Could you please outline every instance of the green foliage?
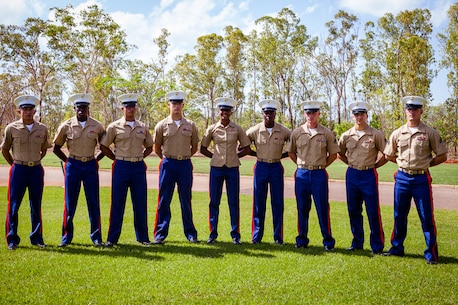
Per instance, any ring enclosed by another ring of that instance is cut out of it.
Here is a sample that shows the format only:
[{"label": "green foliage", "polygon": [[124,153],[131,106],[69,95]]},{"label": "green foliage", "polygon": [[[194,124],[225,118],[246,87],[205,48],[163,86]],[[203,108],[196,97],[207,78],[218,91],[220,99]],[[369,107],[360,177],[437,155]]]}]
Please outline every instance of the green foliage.
[{"label": "green foliage", "polygon": [[333,131],[335,132],[337,139],[340,139],[341,135],[346,131],[350,129],[350,128],[354,126],[354,123],[349,121],[345,121],[339,124],[335,124],[334,127]]},{"label": "green foliage", "polygon": [[[325,23],[329,33],[321,43],[317,36],[311,36],[303,22],[290,8],[284,8],[275,16],[264,16],[256,20],[257,27],[248,34],[230,25],[222,25],[224,36],[205,33],[197,39],[193,54],[178,55],[176,63],[168,67],[169,32],[165,28],[153,41],[159,51],[149,63],[138,60],[126,60],[125,56],[136,47],[128,44],[125,31],[100,6],[92,5],[78,12],[70,5],[62,8],[53,8],[50,20],[29,17],[22,26],[0,25],[0,59],[2,66],[0,89],[0,128],[16,118],[11,102],[18,94],[31,93],[38,95],[42,103],[38,117],[49,126],[52,135],[58,126],[68,115],[66,102],[61,99],[69,93],[90,92],[96,99],[91,108],[91,114],[105,125],[119,118],[121,113],[117,107],[116,97],[125,92],[139,93],[142,97],[139,103],[138,117],[151,127],[169,114],[162,100],[168,90],[180,89],[188,93],[186,114],[197,122],[201,131],[217,120],[214,101],[218,96],[233,96],[239,103],[233,118],[246,129],[259,121],[257,102],[264,98],[275,98],[282,104],[280,122],[292,129],[303,123],[303,114],[299,106],[303,100],[325,100],[329,107],[321,114],[320,123],[330,129],[347,119],[346,104],[349,100],[363,100],[372,104],[374,114],[370,124],[388,135],[405,121],[401,98],[405,95],[421,95],[430,100],[430,83],[436,75],[434,53],[431,42],[433,28],[430,11],[423,9],[403,11],[395,15],[389,13],[365,25],[363,38],[358,39],[358,18],[342,10],[338,11],[333,19]],[[452,3],[448,12],[449,24],[438,37],[443,51],[441,65],[448,70],[448,84],[454,94],[450,99],[458,95],[457,66],[457,5]],[[456,151],[456,134],[451,126],[457,125],[451,114],[431,120],[425,116],[431,126],[437,128],[451,149]],[[358,76],[355,68],[357,63],[364,68]],[[453,106],[447,104],[445,108],[453,113]]]}]

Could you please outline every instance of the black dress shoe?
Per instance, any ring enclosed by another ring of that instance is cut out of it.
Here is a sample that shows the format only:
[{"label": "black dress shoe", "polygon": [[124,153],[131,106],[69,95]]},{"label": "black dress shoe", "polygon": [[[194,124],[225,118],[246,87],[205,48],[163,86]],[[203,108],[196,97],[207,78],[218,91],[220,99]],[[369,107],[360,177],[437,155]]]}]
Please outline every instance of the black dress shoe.
[{"label": "black dress shoe", "polygon": [[109,241],[107,241],[105,245],[105,246],[110,248],[114,246],[114,243]]},{"label": "black dress shoe", "polygon": [[200,241],[196,238],[198,237],[191,237],[188,239],[190,243],[197,243]]},{"label": "black dress shoe", "polygon": [[304,244],[302,244],[296,243],[295,246],[295,248],[308,248],[308,246]]},{"label": "black dress shoe", "polygon": [[357,247],[351,246],[345,250],[350,251],[362,250],[364,248],[360,247]]},{"label": "black dress shoe", "polygon": [[41,248],[45,248],[47,245],[42,242],[36,242],[38,243],[34,243],[33,245],[38,247]]},{"label": "black dress shoe", "polygon": [[334,251],[334,247],[332,246],[325,246],[324,249],[326,252],[333,252]]},{"label": "black dress shoe", "polygon": [[216,237],[209,237],[207,241],[208,244],[211,244],[216,243]]},{"label": "black dress shoe", "polygon": [[241,245],[241,243],[240,238],[233,238],[233,244],[237,245]]},{"label": "black dress shoe", "polygon": [[154,240],[154,244],[159,245],[163,245],[165,241],[163,238],[158,238]]},{"label": "black dress shoe", "polygon": [[17,244],[13,243],[9,243],[8,246],[8,250],[16,250],[18,246]]},{"label": "black dress shoe", "polygon": [[97,247],[101,247],[105,246],[105,244],[99,240],[95,240],[93,243],[94,246]]}]

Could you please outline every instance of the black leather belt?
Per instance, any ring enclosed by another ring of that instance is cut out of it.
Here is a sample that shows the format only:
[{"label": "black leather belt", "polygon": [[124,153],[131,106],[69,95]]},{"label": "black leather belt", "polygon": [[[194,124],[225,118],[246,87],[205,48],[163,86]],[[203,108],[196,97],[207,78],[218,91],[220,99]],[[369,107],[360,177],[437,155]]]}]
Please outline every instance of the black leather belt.
[{"label": "black leather belt", "polygon": [[81,157],[72,155],[68,155],[70,156],[68,157],[82,162],[86,162],[90,161],[94,159],[94,156],[85,157]]},{"label": "black leather belt", "polygon": [[22,165],[26,165],[30,167],[37,166],[35,165],[40,165],[41,163],[41,161],[24,161],[14,160],[14,162],[12,163]]}]

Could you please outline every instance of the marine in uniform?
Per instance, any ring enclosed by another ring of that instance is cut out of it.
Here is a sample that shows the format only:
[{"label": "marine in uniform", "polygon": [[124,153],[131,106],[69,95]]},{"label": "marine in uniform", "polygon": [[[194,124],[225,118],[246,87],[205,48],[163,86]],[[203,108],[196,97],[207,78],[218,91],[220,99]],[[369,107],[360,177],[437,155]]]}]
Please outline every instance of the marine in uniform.
[{"label": "marine in uniform", "polygon": [[383,155],[383,151],[386,145],[386,140],[383,132],[369,126],[367,122],[368,116],[367,112],[371,109],[370,103],[362,102],[352,102],[348,107],[352,114],[355,123],[354,126],[342,134],[339,143],[340,151],[338,154],[339,159],[348,165],[346,173],[346,187],[347,205],[350,222],[351,231],[353,235],[351,246],[347,250],[352,251],[363,249],[364,239],[362,208],[362,204],[364,200],[370,229],[370,244],[373,254],[382,254],[384,246],[384,234],[380,211],[377,168],[383,165],[387,162]]},{"label": "marine in uniform", "polygon": [[[72,243],[74,232],[74,228],[73,219],[75,214],[82,182],[84,188],[90,224],[90,238],[95,246],[103,246],[101,228],[98,163],[96,162],[105,156],[100,150],[95,157],[95,150],[104,133],[104,128],[100,122],[92,118],[88,115],[89,111],[89,106],[93,99],[92,95],[84,93],[70,95],[69,102],[73,104],[76,115],[62,123],[59,127],[54,139],[54,143],[53,152],[65,163],[64,167],[65,183],[65,197],[62,230],[62,238],[59,247],[64,247]],[[62,150],[62,146],[66,143],[69,154],[68,157]]]},{"label": "marine in uniform", "polygon": [[288,156],[288,152],[283,152],[285,145],[289,139],[291,132],[289,129],[280,124],[275,122],[276,112],[281,107],[278,101],[270,99],[261,100],[259,105],[262,110],[264,121],[247,130],[247,136],[254,145],[256,149],[252,154],[258,158],[254,168],[253,185],[252,239],[252,244],[261,243],[263,236],[265,219],[268,188],[270,188],[270,192],[273,223],[273,237],[276,244],[284,245],[283,230],[284,198],[284,169],[280,160]]},{"label": "marine in uniform", "polygon": [[390,136],[385,152],[385,156],[389,161],[397,163],[399,168],[394,177],[395,181],[394,190],[394,226],[391,238],[391,246],[388,255],[404,256],[404,243],[407,233],[407,222],[411,204],[413,198],[419,215],[427,247],[423,254],[428,264],[436,264],[438,260],[437,236],[432,195],[432,180],[428,168],[442,163],[447,160],[447,149],[437,131],[421,122],[421,116],[423,112],[423,106],[427,101],[421,96],[406,96],[401,100],[405,105],[405,111],[407,123],[394,131]]},{"label": "marine in uniform", "polygon": [[43,228],[41,211],[43,190],[44,186],[44,170],[40,162],[46,154],[47,150],[50,146],[48,138],[48,128],[43,124],[34,120],[35,108],[39,101],[35,96],[27,95],[23,95],[15,98],[14,102],[22,118],[9,124],[5,127],[3,139],[1,144],[3,157],[11,166],[9,175],[8,192],[8,205],[6,219],[6,239],[9,250],[16,250],[21,240],[18,234],[18,212],[26,190],[28,190],[30,207],[31,223],[32,227],[30,237],[31,244],[42,248],[46,247],[43,238]]},{"label": "marine in uniform", "polygon": [[193,222],[193,218],[191,201],[192,197],[193,169],[191,160],[191,156],[196,153],[199,140],[198,131],[194,122],[183,117],[184,101],[186,97],[185,93],[181,91],[174,91],[166,94],[166,98],[171,115],[156,124],[154,132],[154,152],[162,159],[159,166],[159,178],[158,203],[154,231],[154,243],[159,244],[163,244],[168,234],[171,217],[171,212],[170,205],[176,184],[178,188],[178,192],[181,208],[183,228],[185,236],[192,243],[198,242],[196,229]]},{"label": "marine in uniform", "polygon": [[[118,243],[121,232],[128,188],[130,190],[134,216],[134,224],[137,241],[144,245],[152,245],[151,241],[149,240],[147,218],[147,195],[146,166],[144,159],[153,151],[153,142],[152,137],[146,125],[142,122],[135,119],[137,101],[140,96],[137,94],[128,93],[118,97],[124,116],[120,119],[111,123],[107,127],[106,132],[101,141],[101,150],[106,156],[114,161],[112,168],[112,189],[111,200],[110,221],[106,246],[111,247]],[[114,152],[109,148],[111,144],[114,144]]]},{"label": "marine in uniform", "polygon": [[309,221],[309,215],[311,208],[311,201],[312,195],[314,200],[323,239],[323,244],[326,251],[333,251],[335,246],[335,240],[332,235],[329,208],[329,194],[328,175],[326,169],[337,157],[339,149],[334,134],[328,129],[318,123],[322,102],[318,101],[308,101],[301,104],[305,112],[306,122],[302,125],[293,130],[288,147],[288,152],[289,156],[297,165],[297,169],[295,173],[295,191],[298,213],[298,234],[295,247],[300,248],[302,247],[307,248],[309,243],[308,233]]},{"label": "marine in uniform", "polygon": [[[234,244],[241,244],[240,235],[240,204],[239,200],[240,186],[240,175],[239,170],[240,162],[240,158],[250,153],[250,141],[242,127],[231,121],[230,117],[236,104],[235,100],[231,98],[217,98],[215,101],[219,110],[220,120],[215,124],[209,126],[206,130],[201,142],[201,147],[200,152],[211,159],[210,166],[210,193],[209,216],[210,233],[207,243],[215,243],[218,236],[218,225],[219,209],[222,193],[223,184],[225,180],[230,215],[231,231],[230,233]],[[213,140],[214,147],[213,153],[207,149]],[[238,146],[242,147],[238,152]]]}]

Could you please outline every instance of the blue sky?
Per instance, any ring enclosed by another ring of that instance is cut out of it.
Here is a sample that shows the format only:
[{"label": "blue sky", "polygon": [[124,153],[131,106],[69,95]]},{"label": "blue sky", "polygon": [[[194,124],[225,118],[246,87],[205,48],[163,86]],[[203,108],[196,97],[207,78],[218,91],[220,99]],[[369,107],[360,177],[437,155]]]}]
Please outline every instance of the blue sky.
[{"label": "blue sky", "polygon": [[[377,21],[380,17],[389,12],[395,15],[404,10],[410,10],[416,8],[428,8],[432,14],[432,20],[436,32],[443,32],[447,20],[446,11],[455,1],[443,0],[293,0],[247,0],[243,1],[219,0],[100,0],[78,1],[52,0],[0,0],[0,19],[2,24],[22,24],[27,17],[39,17],[44,19],[51,17],[49,9],[53,7],[64,7],[68,4],[72,4],[77,10],[92,4],[98,4],[106,12],[112,15],[113,19],[126,31],[128,42],[139,47],[129,56],[149,62],[157,54],[152,39],[158,36],[162,28],[166,28],[171,34],[168,41],[171,45],[169,49],[170,61],[177,55],[187,53],[192,53],[197,37],[212,33],[223,34],[224,26],[231,25],[237,27],[247,33],[254,29],[254,20],[266,15],[275,16],[282,8],[287,7],[293,10],[307,28],[309,34],[322,37],[326,35],[325,22],[332,20],[333,16],[341,9],[357,16],[361,23],[359,35],[363,35],[363,25],[367,20]],[[432,85],[432,92],[435,103],[443,102],[449,95],[446,83],[445,72],[441,72]],[[438,49],[435,44],[436,52],[435,56],[438,60],[440,56]]]}]

